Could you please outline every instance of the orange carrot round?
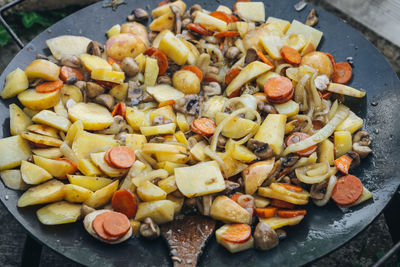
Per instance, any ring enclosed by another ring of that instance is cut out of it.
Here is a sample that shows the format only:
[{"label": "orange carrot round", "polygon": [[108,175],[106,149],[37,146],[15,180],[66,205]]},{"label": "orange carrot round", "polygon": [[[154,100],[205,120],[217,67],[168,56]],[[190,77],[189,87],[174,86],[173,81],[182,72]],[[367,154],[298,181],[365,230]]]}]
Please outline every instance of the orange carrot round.
[{"label": "orange carrot round", "polygon": [[196,74],[196,75],[200,80],[201,82],[203,79],[203,74],[201,70],[197,67],[193,65],[189,65],[182,67],[182,70],[187,70],[192,72]]},{"label": "orange carrot round", "polygon": [[62,66],[60,70],[60,78],[65,82],[66,82],[68,78],[72,77],[76,77],[77,80],[80,81],[84,79],[83,74],[79,69],[74,68],[66,66]]},{"label": "orange carrot round", "polygon": [[126,234],[129,231],[130,227],[130,223],[128,217],[124,214],[117,212],[110,212],[105,216],[103,224],[104,232],[110,236],[119,238]]},{"label": "orange carrot round", "polygon": [[39,93],[48,93],[53,92],[62,88],[64,83],[60,80],[56,80],[58,81],[50,81],[44,82],[36,86],[36,91]]},{"label": "orange carrot round", "polygon": [[115,211],[120,212],[124,214],[129,218],[134,218],[136,214],[137,210],[137,203],[135,197],[132,193],[127,190],[123,189],[119,189],[121,190],[116,191],[113,196],[112,199],[112,206]]},{"label": "orange carrot round", "polygon": [[358,200],[362,194],[363,188],[362,182],[356,176],[350,175],[346,175],[346,176],[339,178],[333,189],[332,194],[332,198],[337,204],[342,205],[348,205],[352,204]]},{"label": "orange carrot round", "polygon": [[295,49],[289,46],[283,46],[280,51],[283,58],[287,63],[292,64],[300,64],[301,60],[301,56],[299,52]]},{"label": "orange carrot round", "polygon": [[272,67],[274,67],[274,66],[262,52],[258,50],[256,50],[256,53],[259,58],[266,64]]},{"label": "orange carrot round", "polygon": [[272,199],[271,204],[271,205],[275,207],[288,209],[292,209],[296,206],[293,204],[282,200],[276,199]]},{"label": "orange carrot round", "polygon": [[220,11],[213,11],[215,12],[211,12],[209,15],[213,17],[226,22],[226,23],[230,23],[231,21],[231,19],[229,15],[224,12]]},{"label": "orange carrot round", "polygon": [[[310,137],[308,134],[301,132],[295,132],[286,138],[286,146],[290,146],[291,145],[299,142]],[[316,151],[317,147],[317,145],[313,145],[313,146],[298,152],[296,152],[296,154],[302,157],[306,157],[309,156]]]},{"label": "orange carrot round", "polygon": [[267,207],[265,208],[256,208],[255,211],[256,216],[258,216],[260,218],[267,218],[274,217],[276,213],[277,209],[276,207]]},{"label": "orange carrot round", "polygon": [[159,51],[157,51],[153,53],[151,57],[157,59],[157,61],[159,69],[159,75],[161,75],[165,73],[168,68],[168,60],[166,56],[163,52]]},{"label": "orange carrot round", "polygon": [[111,148],[105,153],[104,157],[104,161],[110,166],[116,168],[116,166],[111,162],[110,158],[110,154]]},{"label": "orange carrot round", "polygon": [[251,227],[247,224],[233,224],[229,225],[226,231],[222,234],[222,238],[228,242],[235,243],[243,243],[250,239],[251,235]]},{"label": "orange carrot round", "polygon": [[277,213],[278,216],[284,218],[290,218],[299,216],[308,214],[307,213],[306,210],[278,210]]},{"label": "orange carrot round", "polygon": [[117,147],[113,147],[109,152],[109,157],[112,164],[119,168],[130,168],[135,161],[135,156],[134,151],[133,151],[127,147],[123,146],[119,146]]},{"label": "orange carrot round", "polygon": [[144,55],[151,56],[157,51],[158,51],[158,49],[154,47],[149,47],[149,49],[148,47],[144,53]]},{"label": "orange carrot round", "polygon": [[303,191],[304,190],[300,187],[295,185],[284,183],[276,183],[280,186],[283,187],[288,190],[296,192],[300,192],[299,193]]},{"label": "orange carrot round", "polygon": [[264,91],[269,102],[276,104],[280,104],[284,103],[288,101],[293,97],[294,91],[293,85],[291,80],[288,78],[281,76],[279,77],[270,78],[265,84],[264,87]]},{"label": "orange carrot round", "polygon": [[333,79],[332,77],[333,82],[342,84],[346,84],[351,80],[352,76],[352,67],[346,62],[339,62],[335,64],[335,71],[333,74]]},{"label": "orange carrot round", "polygon": [[210,136],[213,134],[214,134],[216,128],[216,124],[212,119],[206,118],[200,118],[193,121],[190,126],[191,126],[192,131],[200,135],[205,136]]},{"label": "orange carrot round", "polygon": [[243,195],[242,193],[238,192],[237,192],[230,197],[230,198],[236,202],[238,201],[239,197]]},{"label": "orange carrot round", "polygon": [[213,35],[217,38],[233,37],[240,35],[239,34],[239,32],[235,31],[223,31],[225,32],[220,32]]},{"label": "orange carrot round", "polygon": [[92,227],[96,234],[102,239],[109,241],[113,241],[118,240],[118,237],[114,237],[107,234],[104,229],[103,227],[105,219],[111,211],[109,212],[105,212],[100,214],[96,216],[92,223]]}]

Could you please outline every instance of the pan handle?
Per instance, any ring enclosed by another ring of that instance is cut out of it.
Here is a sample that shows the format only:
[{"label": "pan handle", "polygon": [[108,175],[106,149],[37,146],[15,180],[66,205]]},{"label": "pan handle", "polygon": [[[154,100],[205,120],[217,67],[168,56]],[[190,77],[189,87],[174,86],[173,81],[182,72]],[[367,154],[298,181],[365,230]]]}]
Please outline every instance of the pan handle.
[{"label": "pan handle", "polygon": [[18,46],[22,49],[24,46],[24,44],[11,28],[10,26],[5,20],[2,15],[3,12],[8,9],[18,4],[25,0],[15,0],[8,3],[1,7],[0,8],[0,22],[6,30],[11,36]]}]

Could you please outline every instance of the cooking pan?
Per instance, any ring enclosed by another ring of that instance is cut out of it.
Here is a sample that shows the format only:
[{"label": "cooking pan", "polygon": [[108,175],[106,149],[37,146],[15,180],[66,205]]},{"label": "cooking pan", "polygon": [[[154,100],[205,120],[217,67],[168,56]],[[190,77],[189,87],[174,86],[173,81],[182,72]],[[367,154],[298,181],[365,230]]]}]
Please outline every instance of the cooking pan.
[{"label": "cooking pan", "polygon": [[[312,205],[307,207],[308,213],[304,220],[298,225],[288,229],[288,238],[277,247],[267,252],[251,250],[235,254],[231,254],[217,244],[214,237],[209,241],[199,262],[199,266],[288,266],[303,265],[323,256],[344,244],[368,226],[381,212],[399,186],[400,121],[398,117],[400,113],[400,82],[395,73],[378,50],[357,31],[331,14],[310,4],[300,12],[296,12],[293,7],[296,1],[282,0],[278,1],[264,1],[267,15],[289,20],[296,19],[303,22],[311,8],[316,9],[320,19],[316,27],[325,33],[319,49],[331,53],[337,61],[345,61],[346,57],[353,56],[354,66],[354,77],[349,85],[367,91],[367,96],[362,99],[346,99],[346,103],[360,116],[365,120],[365,128],[373,138],[373,153],[353,172],[373,194],[373,199],[346,212],[342,211],[331,203],[321,209]],[[153,241],[145,241],[138,237],[118,245],[109,245],[101,243],[86,233],[81,222],[73,224],[56,226],[47,226],[40,224],[35,215],[38,206],[19,209],[15,206],[21,193],[8,189],[0,182],[0,194],[2,203],[34,238],[68,258],[85,265],[112,266],[168,266],[172,264],[169,258],[166,243],[161,240]],[[121,5],[114,11],[109,8],[102,8],[104,2],[96,3],[73,14],[52,26],[40,34],[20,51],[11,62],[0,77],[0,88],[4,85],[5,76],[17,67],[24,68],[34,59],[37,53],[50,54],[44,43],[46,39],[66,34],[82,35],[105,44],[106,39],[104,32],[115,24],[123,22],[132,9],[140,7],[150,10],[156,6],[156,1],[146,1],[131,0],[125,5]],[[8,105],[16,100],[0,101],[0,117],[3,127],[2,136],[6,137],[10,135]],[[197,1],[185,0],[189,7],[197,2],[207,9],[213,10],[218,6],[220,1]],[[234,1],[230,0],[222,3],[231,7]]]}]

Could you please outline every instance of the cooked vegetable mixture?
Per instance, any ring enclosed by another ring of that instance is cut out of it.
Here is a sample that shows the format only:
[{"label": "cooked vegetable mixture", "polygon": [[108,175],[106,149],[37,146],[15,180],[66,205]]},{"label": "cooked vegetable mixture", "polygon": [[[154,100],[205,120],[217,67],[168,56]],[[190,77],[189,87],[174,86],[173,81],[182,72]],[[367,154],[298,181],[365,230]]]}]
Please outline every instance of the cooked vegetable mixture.
[{"label": "cooked vegetable mixture", "polygon": [[362,128],[364,121],[344,105],[344,96],[362,98],[366,93],[345,85],[352,79],[352,67],[346,62],[336,62],[330,53],[315,51],[324,33],[295,20],[291,22],[273,17],[266,18],[263,2],[237,1],[233,9],[220,5],[216,11],[205,10],[198,4],[188,7],[183,1],[163,1],[151,13],[150,32],[142,23],[150,17],[144,9],[134,9],[126,24],[113,26],[108,32],[105,45],[81,36],[60,36],[46,41],[52,56],[40,55],[23,70],[18,68],[8,75],[1,95],[3,99],[17,97],[21,105],[10,104],[10,137],[0,139],[0,162],[1,178],[8,188],[25,191],[18,200],[18,207],[43,204],[37,211],[39,222],[48,225],[71,223],[82,220],[89,234],[101,241],[112,244],[128,240],[134,234],[150,239],[159,237],[166,222],[181,221],[182,216],[194,213],[209,217],[204,222],[219,227],[215,233],[217,241],[232,253],[251,248],[266,250],[275,247],[286,234],[282,228],[299,224],[307,213],[305,206],[310,202],[323,207],[331,199],[340,207],[355,206],[372,197],[359,179],[350,173],[370,152],[371,137]]}]

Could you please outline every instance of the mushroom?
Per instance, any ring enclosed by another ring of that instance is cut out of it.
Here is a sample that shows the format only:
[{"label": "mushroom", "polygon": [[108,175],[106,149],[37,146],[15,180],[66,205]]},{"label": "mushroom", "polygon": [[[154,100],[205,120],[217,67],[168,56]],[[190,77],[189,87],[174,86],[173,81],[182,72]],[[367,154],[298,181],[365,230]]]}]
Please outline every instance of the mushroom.
[{"label": "mushroom", "polygon": [[353,151],[357,153],[360,157],[360,158],[364,158],[368,156],[372,151],[370,147],[366,146],[363,146],[359,144],[361,143],[353,143]]},{"label": "mushroom", "polygon": [[67,78],[65,82],[65,83],[70,85],[75,84],[78,80],[76,76],[71,76]]},{"label": "mushroom", "polygon": [[[182,38],[185,40],[189,41],[190,40],[194,40],[195,38],[191,33],[191,32],[187,30],[183,30],[181,34],[177,35],[177,37]],[[191,24],[191,20],[190,19],[186,19],[182,21],[182,27],[184,27],[185,28],[190,22]]]},{"label": "mushroom", "polygon": [[165,138],[161,136],[156,136],[152,138],[149,140],[149,143],[163,143],[165,142]]},{"label": "mushroom", "polygon": [[258,87],[248,83],[244,86],[243,92],[242,90],[242,95],[245,94],[253,95],[254,94],[258,92],[259,92],[259,88]]},{"label": "mushroom", "polygon": [[322,75],[317,76],[314,80],[315,87],[319,90],[325,90],[327,87],[330,81],[329,82],[329,78],[326,74],[322,74]]},{"label": "mushroom", "polygon": [[114,97],[109,94],[100,94],[102,95],[98,95],[94,100],[94,102],[104,106],[110,110],[112,110],[113,107],[115,102],[114,99]]},{"label": "mushroom", "polygon": [[69,55],[67,56],[63,56],[65,57],[61,58],[60,63],[62,65],[74,68],[81,68],[81,62],[79,58],[77,56],[73,55]]},{"label": "mushroom", "polygon": [[102,56],[100,55],[104,52],[104,48],[103,45],[98,42],[94,41],[92,41],[88,44],[87,49],[87,53],[93,55],[100,57]]},{"label": "mushroom", "polygon": [[167,75],[162,75],[158,76],[157,80],[157,84],[167,84],[171,85],[172,83],[172,82],[171,78]]},{"label": "mushroom", "polygon": [[265,186],[269,185],[276,177],[280,172],[282,168],[282,160],[280,159],[276,161],[275,161],[274,165],[267,179],[266,178],[262,185]]},{"label": "mushroom", "polygon": [[370,145],[372,140],[368,132],[364,131],[359,131],[354,135],[353,139],[353,143],[358,143],[362,146],[368,146]]},{"label": "mushroom", "polygon": [[277,234],[267,223],[260,221],[257,225],[254,232],[254,245],[256,249],[263,250],[267,250],[271,249],[279,244],[279,239]]},{"label": "mushroom", "polygon": [[225,180],[225,190],[223,192],[226,196],[226,194],[230,194],[237,190],[239,187],[240,189],[240,184],[229,180]]},{"label": "mushroom", "polygon": [[85,89],[86,93],[89,98],[94,98],[104,93],[105,92],[105,88],[98,84],[94,82],[88,82],[86,83],[86,87]]},{"label": "mushroom", "polygon": [[285,230],[281,229],[276,229],[275,231],[278,236],[279,240],[282,240],[286,238],[287,236],[287,234]]},{"label": "mushroom", "polygon": [[201,214],[205,216],[209,216],[210,215],[210,211],[213,200],[213,199],[212,195],[204,195],[206,196],[198,197],[196,200],[196,204],[198,209]]},{"label": "mushroom", "polygon": [[319,20],[318,17],[317,13],[315,9],[312,9],[308,15],[306,20],[305,24],[309,26],[313,26],[317,24]]},{"label": "mushroom", "polygon": [[160,235],[160,230],[157,224],[156,225],[150,217],[146,217],[143,222],[140,226],[139,232],[141,233],[139,234],[147,239],[148,239],[152,240],[158,238]]},{"label": "mushroom", "polygon": [[170,8],[175,17],[174,28],[175,34],[180,34],[181,32],[182,26],[182,22],[181,18],[180,9],[176,6],[172,4],[171,6],[170,4]]},{"label": "mushroom", "polygon": [[143,98],[143,96],[144,92],[142,88],[139,88],[136,82],[130,81],[129,81],[128,85],[128,89],[127,98],[129,105],[132,106],[138,105]]},{"label": "mushroom", "polygon": [[322,200],[324,198],[326,189],[328,185],[329,181],[329,179],[325,179],[325,180],[319,183],[315,184],[314,183],[311,187],[310,194],[311,198],[318,200]]},{"label": "mushroom", "polygon": [[175,110],[181,112],[185,114],[194,115],[196,115],[200,108],[200,96],[196,94],[189,94],[191,95],[186,95],[183,97],[177,100],[176,101],[174,105]]},{"label": "mushroom", "polygon": [[264,160],[262,159],[267,159],[273,156],[273,150],[269,145],[269,144],[253,139],[250,139],[247,143],[247,148],[253,152],[259,159]]},{"label": "mushroom", "polygon": [[77,81],[74,85],[80,89],[81,91],[85,91],[86,90],[87,82],[83,81]]},{"label": "mushroom", "polygon": [[193,5],[189,10],[191,18],[194,19],[194,13],[197,11],[203,11],[202,7],[198,4]]},{"label": "mushroom", "polygon": [[290,167],[294,166],[300,158],[298,155],[291,154],[285,157],[282,157],[281,159],[283,167],[287,168]]},{"label": "mushroom", "polygon": [[245,58],[245,65],[246,65],[254,61],[258,60],[258,56],[256,50],[253,48],[251,48],[247,50]]},{"label": "mushroom", "polygon": [[186,26],[192,22],[190,18],[186,18],[182,20],[182,27],[185,28],[186,28]]},{"label": "mushroom", "polygon": [[118,115],[117,115],[113,117],[113,122],[108,128],[98,131],[99,134],[109,134],[114,135],[120,133],[126,124],[126,122],[122,116]]},{"label": "mushroom", "polygon": [[237,58],[240,53],[240,50],[235,46],[233,46],[229,48],[228,49],[225,53],[225,56],[229,59],[233,60],[233,59]]},{"label": "mushroom", "polygon": [[254,206],[254,197],[248,194],[244,194],[238,197],[240,198],[237,199],[237,203],[242,207],[248,211],[251,215],[253,214]]},{"label": "mushroom", "polygon": [[267,102],[259,101],[257,104],[257,106],[258,110],[264,114],[276,114],[278,113],[274,106],[271,105],[266,103]]},{"label": "mushroom", "polygon": [[359,166],[361,162],[360,160],[360,156],[357,152],[351,151],[345,154],[352,158],[352,161],[350,165],[350,169],[351,169],[355,168]]},{"label": "mushroom", "polygon": [[219,135],[217,141],[217,147],[220,148],[225,148],[226,142],[227,144],[227,139],[221,135]]},{"label": "mushroom", "polygon": [[137,8],[133,10],[132,9],[131,16],[130,14],[127,18],[127,20],[131,22],[132,21],[143,21],[147,20],[149,16],[148,13],[148,12],[141,8]]},{"label": "mushroom", "polygon": [[122,70],[127,76],[132,77],[137,75],[139,71],[139,67],[135,59],[130,57],[125,57],[121,63],[121,68]]},{"label": "mushroom", "polygon": [[203,86],[204,95],[207,96],[220,95],[221,93],[221,87],[219,83],[217,82],[211,82]]},{"label": "mushroom", "polygon": [[126,145],[126,137],[128,133],[129,132],[122,131],[115,136],[115,140],[116,140],[122,145]]}]

